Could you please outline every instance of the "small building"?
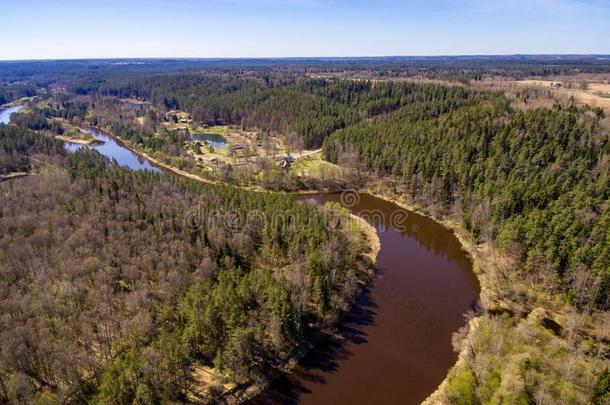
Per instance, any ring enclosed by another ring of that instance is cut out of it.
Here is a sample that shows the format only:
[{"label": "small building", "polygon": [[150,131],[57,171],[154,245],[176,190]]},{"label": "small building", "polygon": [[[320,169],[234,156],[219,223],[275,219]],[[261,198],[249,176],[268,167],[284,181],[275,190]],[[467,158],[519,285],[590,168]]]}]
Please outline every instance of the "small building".
[{"label": "small building", "polygon": [[291,156],[285,156],[281,159],[280,163],[280,167],[285,168],[289,168],[291,165],[296,160]]}]

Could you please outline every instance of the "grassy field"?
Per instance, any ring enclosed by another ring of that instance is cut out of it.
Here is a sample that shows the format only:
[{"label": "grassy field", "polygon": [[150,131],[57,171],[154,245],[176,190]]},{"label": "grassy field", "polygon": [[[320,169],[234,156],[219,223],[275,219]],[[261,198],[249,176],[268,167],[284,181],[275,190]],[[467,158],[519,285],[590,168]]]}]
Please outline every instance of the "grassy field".
[{"label": "grassy field", "polygon": [[[514,82],[523,86],[532,86],[550,89],[554,94],[568,98],[573,97],[577,103],[589,105],[593,107],[600,107],[610,111],[610,84],[605,83],[584,81],[577,86],[573,83],[562,80],[523,80]],[[561,83],[561,87],[557,88],[551,87],[552,83]]]},{"label": "grassy field", "polygon": [[322,152],[318,152],[302,158],[295,161],[290,170],[294,171],[297,175],[302,177],[323,178],[326,176],[339,176],[343,174],[343,169],[336,165],[322,159]]}]

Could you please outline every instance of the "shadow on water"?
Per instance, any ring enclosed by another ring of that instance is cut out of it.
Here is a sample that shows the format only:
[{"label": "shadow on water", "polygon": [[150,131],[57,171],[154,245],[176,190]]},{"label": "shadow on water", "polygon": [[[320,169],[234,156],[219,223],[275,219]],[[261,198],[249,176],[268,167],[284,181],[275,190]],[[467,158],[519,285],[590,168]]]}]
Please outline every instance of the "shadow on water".
[{"label": "shadow on water", "polygon": [[[327,383],[327,375],[337,372],[341,364],[355,354],[349,349],[349,345],[360,345],[368,343],[365,327],[374,325],[377,306],[371,295],[371,291],[374,286],[374,279],[364,289],[357,300],[338,326],[337,336],[329,336],[317,345],[300,361],[298,366],[289,374],[283,374],[272,382],[270,388],[247,403],[252,404],[298,404],[303,394],[312,394],[311,385],[323,385]],[[380,271],[377,269],[375,277],[379,276]]]}]

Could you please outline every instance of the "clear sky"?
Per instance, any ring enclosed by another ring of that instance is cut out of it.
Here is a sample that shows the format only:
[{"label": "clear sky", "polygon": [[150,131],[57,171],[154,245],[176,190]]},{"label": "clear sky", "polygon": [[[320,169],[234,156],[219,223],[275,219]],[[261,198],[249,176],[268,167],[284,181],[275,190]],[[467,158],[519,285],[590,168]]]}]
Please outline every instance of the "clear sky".
[{"label": "clear sky", "polygon": [[610,0],[379,0],[373,1],[351,0],[50,0],[0,0],[0,59],[104,58],[109,57],[261,57],[426,55],[544,53],[610,53]]}]

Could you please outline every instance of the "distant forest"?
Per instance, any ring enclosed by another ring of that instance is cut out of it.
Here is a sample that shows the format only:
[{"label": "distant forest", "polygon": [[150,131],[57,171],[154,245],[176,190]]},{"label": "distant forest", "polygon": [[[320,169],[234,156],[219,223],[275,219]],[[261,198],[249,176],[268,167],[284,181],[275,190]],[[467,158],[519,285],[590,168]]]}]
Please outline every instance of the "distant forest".
[{"label": "distant forest", "polygon": [[[331,81],[323,79],[307,79],[261,75],[245,78],[234,76],[225,79],[213,76],[191,75],[168,76],[164,75],[126,81],[78,85],[74,88],[75,94],[91,94],[126,98],[130,97],[148,100],[169,109],[181,109],[191,112],[193,119],[200,122],[237,124],[247,128],[251,127],[280,133],[295,132],[302,137],[305,148],[319,148],[326,137],[337,130],[375,116],[391,112],[406,104],[421,103],[429,99],[442,98],[442,94],[448,92],[457,94],[451,101],[466,97],[467,92],[460,88],[450,88],[439,86],[422,86],[411,83],[377,83],[353,81]],[[439,113],[450,106],[431,105],[433,109],[440,108]]]},{"label": "distant forest", "polygon": [[473,78],[477,75],[507,76],[516,78],[532,76],[545,76],[582,73],[607,73],[610,69],[610,55],[499,55],[497,56],[461,56],[411,57],[406,56],[355,58],[322,58],[228,59],[108,59],[86,60],[30,61],[0,61],[0,77],[9,81],[35,81],[39,85],[68,80],[78,80],[85,77],[102,79],[110,77],[119,77],[166,73],[203,71],[208,72],[236,73],[251,72],[275,72],[284,74],[299,75],[310,73],[367,73],[375,77],[407,77],[421,75],[428,78],[459,79]]}]

